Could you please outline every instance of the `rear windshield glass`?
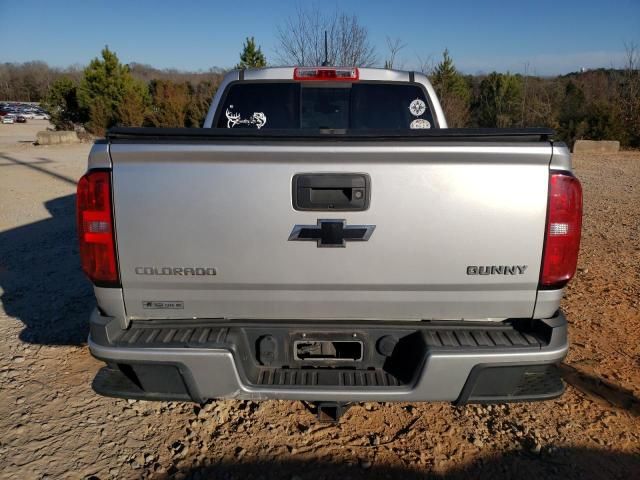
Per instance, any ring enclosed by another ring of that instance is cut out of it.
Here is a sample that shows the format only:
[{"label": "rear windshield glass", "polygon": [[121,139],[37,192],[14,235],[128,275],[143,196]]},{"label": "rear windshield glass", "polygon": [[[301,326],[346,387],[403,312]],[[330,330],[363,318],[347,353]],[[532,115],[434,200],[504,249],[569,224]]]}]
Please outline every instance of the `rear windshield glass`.
[{"label": "rear windshield glass", "polygon": [[423,88],[413,85],[357,82],[352,84],[327,83],[319,84],[246,82],[234,84],[229,88],[217,117],[217,128],[288,129],[354,129],[358,130],[375,129],[409,130],[435,127]]}]

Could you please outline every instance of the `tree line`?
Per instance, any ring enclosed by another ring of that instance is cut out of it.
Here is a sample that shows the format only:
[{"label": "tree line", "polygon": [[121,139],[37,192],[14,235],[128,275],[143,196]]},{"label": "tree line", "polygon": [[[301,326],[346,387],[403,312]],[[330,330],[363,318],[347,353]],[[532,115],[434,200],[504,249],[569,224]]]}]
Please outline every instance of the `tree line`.
[{"label": "tree line", "polygon": [[[418,70],[428,75],[439,97],[450,127],[521,127],[546,126],[556,130],[558,138],[572,144],[577,139],[618,139],[623,146],[640,147],[640,58],[635,45],[627,45],[627,61],[623,68],[594,70],[553,77],[530,75],[527,67],[524,74],[498,73],[466,75],[458,71],[447,49],[437,63],[420,59]],[[95,58],[86,68],[72,67],[65,69],[50,68],[43,62],[0,65],[0,100],[41,101],[48,110],[57,128],[73,128],[79,124],[98,136],[113,125],[175,127],[200,127],[224,73],[221,69],[197,73],[155,69],[147,65],[135,63],[123,65],[114,52],[105,47],[99,58]],[[360,24],[356,16],[338,12],[327,14],[314,7],[300,8],[277,29],[276,65],[320,65],[326,60],[333,65],[371,66],[381,64],[388,68],[398,68],[399,53],[406,45],[399,39],[387,39],[388,55],[380,60],[370,41],[367,28]],[[267,59],[253,37],[246,39],[236,68],[267,67]],[[325,51],[324,31],[328,39]]]},{"label": "tree line", "polygon": [[637,52],[632,48],[627,50],[627,67],[622,69],[599,69],[552,77],[539,77],[525,74],[493,73],[486,75],[462,75],[457,71],[451,58],[445,49],[441,62],[427,71],[441,102],[450,127],[550,127],[556,130],[558,138],[572,145],[577,139],[610,140],[619,140],[624,147],[640,147],[640,73]]},{"label": "tree line", "polygon": [[[184,127],[200,127],[208,109],[211,99],[222,79],[223,72],[211,71],[204,73],[186,73],[173,70],[158,70],[142,64],[123,65],[115,53],[105,46],[98,58],[93,59],[84,70],[64,71],[50,69],[45,78],[49,79],[47,83],[41,82],[40,87],[32,90],[26,99],[24,93],[32,83],[16,81],[16,79],[29,79],[29,75],[17,75],[20,69],[11,64],[14,80],[8,89],[0,89],[0,97],[12,100],[39,101],[50,114],[52,123],[59,129],[72,129],[82,127],[96,135],[104,135],[107,129],[116,125],[131,126]],[[30,64],[23,64],[26,70],[30,70]]]}]

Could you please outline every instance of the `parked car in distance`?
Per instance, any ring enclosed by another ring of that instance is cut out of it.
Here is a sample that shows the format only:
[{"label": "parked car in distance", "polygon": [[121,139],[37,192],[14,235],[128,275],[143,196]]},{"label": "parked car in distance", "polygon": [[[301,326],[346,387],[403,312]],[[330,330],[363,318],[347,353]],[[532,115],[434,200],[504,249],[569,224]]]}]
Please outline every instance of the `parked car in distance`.
[{"label": "parked car in distance", "polygon": [[0,116],[3,116],[7,114],[12,114],[16,116],[21,116],[28,120],[30,119],[45,120],[50,120],[50,115],[37,104],[16,102],[0,102]]},{"label": "parked car in distance", "polygon": [[16,119],[15,115],[11,114],[8,114],[3,117],[2,118],[2,124],[11,124],[15,123],[15,119]]},{"label": "parked car in distance", "polygon": [[17,115],[15,122],[18,123],[27,123],[27,118],[23,115],[19,115],[18,117]]}]

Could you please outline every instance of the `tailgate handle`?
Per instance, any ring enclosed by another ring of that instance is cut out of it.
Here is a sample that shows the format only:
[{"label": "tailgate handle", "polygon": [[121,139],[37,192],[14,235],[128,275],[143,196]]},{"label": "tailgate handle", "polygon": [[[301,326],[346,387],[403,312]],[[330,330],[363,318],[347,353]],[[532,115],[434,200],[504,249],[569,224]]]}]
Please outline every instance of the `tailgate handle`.
[{"label": "tailgate handle", "polygon": [[304,211],[360,211],[368,209],[370,196],[370,180],[368,174],[327,174],[298,174],[293,177],[292,187],[293,205],[294,209]]}]

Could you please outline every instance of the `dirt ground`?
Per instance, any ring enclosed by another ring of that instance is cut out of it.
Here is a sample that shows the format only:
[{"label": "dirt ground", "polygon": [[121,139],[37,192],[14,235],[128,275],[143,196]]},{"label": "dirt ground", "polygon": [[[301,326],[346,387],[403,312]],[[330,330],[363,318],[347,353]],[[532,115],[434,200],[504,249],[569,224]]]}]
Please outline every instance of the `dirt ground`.
[{"label": "dirt ground", "polygon": [[565,396],[546,403],[455,407],[448,404],[365,404],[352,407],[337,426],[317,423],[301,402],[218,401],[204,405],[117,400],[96,396],[89,386],[101,363],[91,357],[85,344],[88,315],[93,305],[92,290],[80,272],[75,236],[74,183],[84,171],[89,145],[38,147],[16,141],[12,125],[0,125],[0,429],[0,478],[149,478],[284,479],[431,478],[564,478],[629,479],[640,475],[640,152],[575,157],[576,171],[583,183],[585,199],[584,233],[579,270],[562,304],[570,320],[571,349],[563,370],[568,386]]},{"label": "dirt ground", "polygon": [[52,125],[48,120],[27,120],[27,122],[22,124],[17,123],[11,124],[0,124],[0,145],[3,146],[18,143],[23,143],[32,144],[38,130],[39,131],[45,130]]}]

